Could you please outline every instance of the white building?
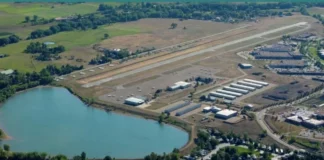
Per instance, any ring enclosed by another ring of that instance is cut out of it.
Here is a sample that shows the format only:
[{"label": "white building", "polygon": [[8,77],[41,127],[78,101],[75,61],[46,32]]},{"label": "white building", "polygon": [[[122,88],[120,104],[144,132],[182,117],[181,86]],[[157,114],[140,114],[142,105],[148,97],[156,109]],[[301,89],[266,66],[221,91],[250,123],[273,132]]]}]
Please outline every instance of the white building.
[{"label": "white building", "polygon": [[288,117],[287,116],[286,121],[294,124],[298,124],[297,125],[301,123],[303,121],[297,116],[290,116],[292,117]]},{"label": "white building", "polygon": [[237,115],[237,111],[233,110],[226,109],[222,110],[216,113],[215,116],[219,118],[226,119],[233,117]]},{"label": "white building", "polygon": [[236,96],[228,95],[229,94],[224,94],[216,92],[210,92],[209,95],[216,97],[228,99],[233,100],[237,97]]},{"label": "white building", "polygon": [[226,94],[239,97],[243,95],[240,93],[229,91],[224,90],[220,89],[219,89],[215,91],[223,94]]},{"label": "white building", "polygon": [[211,109],[211,111],[215,113],[221,111],[222,109],[216,106],[212,106]]},{"label": "white building", "polygon": [[252,83],[243,81],[239,81],[236,83],[243,85],[257,88],[261,88],[264,86],[254,83]]},{"label": "white building", "polygon": [[257,84],[265,86],[268,86],[269,84],[269,83],[261,81],[254,80],[250,79],[244,79],[245,82],[248,82]]},{"label": "white building", "polygon": [[130,97],[126,99],[125,99],[124,103],[130,105],[137,106],[143,104],[145,101],[142,99],[134,97]]},{"label": "white building", "polygon": [[250,92],[247,90],[237,88],[229,87],[230,86],[226,86],[222,88],[225,90],[231,91],[244,94],[248,94]]},{"label": "white building", "polygon": [[206,112],[210,112],[212,108],[210,107],[204,107],[203,110],[203,112],[208,113]]},{"label": "white building", "polygon": [[323,120],[309,119],[308,120],[304,120],[303,123],[304,126],[309,127],[316,128],[322,126],[324,123],[324,121]]},{"label": "white building", "polygon": [[239,67],[242,69],[249,69],[253,67],[251,64],[243,63],[239,63]]},{"label": "white building", "polygon": [[233,82],[230,86],[234,88],[244,89],[245,90],[254,91],[255,89],[256,88],[247,86],[234,83]]},{"label": "white building", "polygon": [[182,89],[189,88],[191,85],[191,83],[186,82],[182,81],[178,81],[180,82],[177,82],[173,85],[168,87],[168,90],[173,91],[178,89]]},{"label": "white building", "polygon": [[11,69],[9,69],[7,70],[1,71],[0,74],[9,75],[13,73],[15,71]]}]

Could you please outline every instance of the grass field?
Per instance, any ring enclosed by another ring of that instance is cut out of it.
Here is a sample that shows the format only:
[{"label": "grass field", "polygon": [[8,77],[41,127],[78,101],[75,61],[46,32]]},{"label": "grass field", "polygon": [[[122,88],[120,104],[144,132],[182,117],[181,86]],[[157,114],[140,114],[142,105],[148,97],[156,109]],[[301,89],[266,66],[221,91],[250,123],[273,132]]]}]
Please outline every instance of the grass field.
[{"label": "grass field", "polygon": [[[95,30],[80,31],[64,32],[50,36],[35,40],[22,41],[18,43],[5,46],[5,47],[0,48],[0,53],[5,54],[9,54],[9,57],[0,59],[0,69],[9,69],[7,68],[15,69],[26,72],[29,71],[34,71],[34,70],[38,71],[42,69],[47,64],[56,63],[60,63],[59,61],[49,62],[42,62],[32,61],[31,56],[23,53],[24,50],[30,42],[35,41],[44,42],[49,41],[54,42],[58,45],[62,45],[66,47],[67,52],[71,49],[75,47],[80,47],[89,46],[92,44],[100,42],[103,38],[105,33],[107,33],[112,37],[124,35],[136,34],[141,32],[141,30],[135,28],[129,27],[120,27],[113,25],[111,26],[103,26]],[[77,53],[80,54],[88,54],[86,53]],[[60,55],[64,56],[64,52]]]},{"label": "grass field", "polygon": [[227,148],[235,148],[236,149],[238,154],[241,155],[246,153],[249,154],[253,154],[257,156],[258,158],[260,155],[260,153],[259,152],[254,150],[255,151],[252,151],[247,148],[245,148],[237,146],[231,146]]},{"label": "grass field", "polygon": [[324,15],[324,8],[314,7],[310,8],[309,7],[308,11],[311,15],[316,14]]},{"label": "grass field", "polygon": [[29,16],[38,15],[39,17],[46,18],[54,18],[63,16],[67,16],[75,14],[85,14],[95,12],[98,7],[98,4],[91,3],[73,4],[68,4],[48,3],[27,3],[17,4],[5,3],[1,3],[0,6],[0,10],[7,13],[12,14],[25,16]]}]

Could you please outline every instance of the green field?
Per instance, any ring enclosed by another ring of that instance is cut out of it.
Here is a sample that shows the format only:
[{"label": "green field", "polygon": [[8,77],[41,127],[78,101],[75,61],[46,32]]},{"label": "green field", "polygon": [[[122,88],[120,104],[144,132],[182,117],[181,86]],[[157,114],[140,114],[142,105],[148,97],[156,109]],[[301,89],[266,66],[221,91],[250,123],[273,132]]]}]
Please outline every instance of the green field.
[{"label": "green field", "polygon": [[26,3],[18,4],[4,3],[0,3],[0,11],[11,14],[19,15],[24,16],[29,16],[38,15],[39,17],[46,18],[54,18],[63,16],[67,16],[75,14],[84,14],[91,13],[95,12],[98,7],[98,4],[90,3],[74,4],[68,5],[68,4],[46,3]]},{"label": "green field", "polygon": [[256,150],[252,151],[251,151],[247,148],[245,148],[237,146],[231,146],[228,148],[235,148],[236,149],[238,154],[241,155],[245,153],[250,154],[255,154],[258,158],[260,155],[261,154],[257,151]]},{"label": "green field", "polygon": [[310,8],[309,7],[308,11],[311,15],[316,14],[324,15],[324,8],[314,7]]},{"label": "green field", "polygon": [[[109,33],[110,37],[135,34],[142,32],[139,29],[130,27],[120,27],[120,25],[113,25],[109,26],[103,26],[95,30],[80,31],[62,32],[61,33],[46,37],[35,40],[22,41],[18,43],[5,46],[0,48],[0,53],[5,54],[9,54],[9,57],[0,59],[0,69],[9,69],[7,68],[15,69],[26,72],[29,71],[34,71],[34,70],[38,71],[48,64],[53,62],[39,62],[34,60],[27,54],[23,53],[24,50],[30,42],[37,42],[35,41],[44,42],[49,41],[54,42],[58,45],[62,45],[66,47],[67,51],[75,47],[80,47],[89,46],[92,44],[100,42],[103,38],[105,33]],[[64,55],[64,53],[61,54]]]}]

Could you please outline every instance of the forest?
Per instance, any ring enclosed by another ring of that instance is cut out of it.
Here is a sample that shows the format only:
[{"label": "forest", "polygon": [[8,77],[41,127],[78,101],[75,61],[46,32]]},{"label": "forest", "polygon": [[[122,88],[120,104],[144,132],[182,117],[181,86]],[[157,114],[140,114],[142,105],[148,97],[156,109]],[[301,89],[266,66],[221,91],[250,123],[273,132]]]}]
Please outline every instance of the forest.
[{"label": "forest", "polygon": [[60,45],[56,47],[49,48],[46,44],[38,42],[31,42],[27,47],[24,52],[27,53],[34,54],[39,53],[39,54],[36,58],[37,60],[44,61],[48,61],[52,59],[53,57],[58,56],[56,55],[65,51],[65,47],[61,45]]},{"label": "forest", "polygon": [[0,46],[2,46],[2,47],[7,45],[10,44],[17,43],[21,40],[20,39],[18,36],[13,34],[13,35],[8,36],[10,37],[0,38]]},{"label": "forest", "polygon": [[7,99],[12,96],[17,92],[31,88],[41,85],[47,85],[52,83],[53,79],[53,75],[62,75],[70,73],[76,70],[80,70],[83,69],[83,66],[72,66],[67,64],[60,67],[60,68],[56,66],[50,65],[43,69],[38,73],[37,72],[27,73],[23,73],[16,71],[9,75],[0,74],[0,103],[5,101]]}]

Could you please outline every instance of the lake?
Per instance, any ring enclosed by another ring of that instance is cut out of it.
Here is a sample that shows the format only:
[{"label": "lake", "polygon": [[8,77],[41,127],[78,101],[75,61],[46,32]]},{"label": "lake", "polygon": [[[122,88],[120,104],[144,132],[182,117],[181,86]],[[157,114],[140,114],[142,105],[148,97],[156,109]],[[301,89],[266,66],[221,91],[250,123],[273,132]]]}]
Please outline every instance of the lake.
[{"label": "lake", "polygon": [[64,88],[48,87],[42,87],[29,90],[18,94],[6,101],[0,109],[0,127],[13,139],[4,141],[1,143],[10,145],[12,151],[27,152],[33,151],[46,152],[52,155],[57,154],[63,154],[69,157],[80,154],[82,151],[86,152],[88,158],[102,158],[107,155],[118,158],[142,158],[152,152],[161,154],[164,152],[169,153],[175,148],[180,148],[186,144],[189,137],[188,133],[172,126],[166,125],[161,125],[156,121],[118,114],[86,106],[83,102]]}]

